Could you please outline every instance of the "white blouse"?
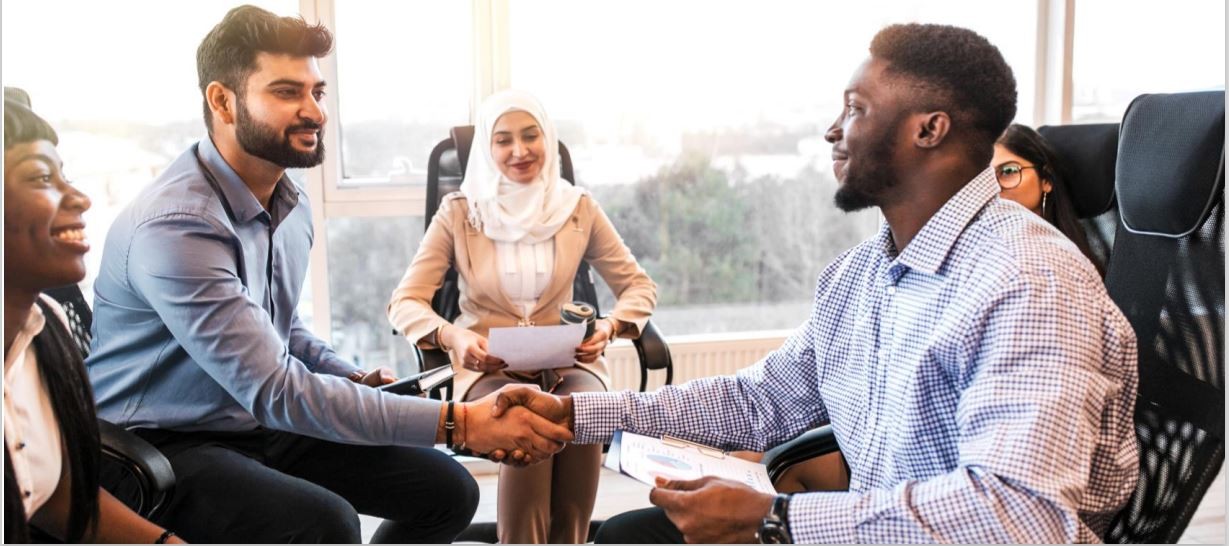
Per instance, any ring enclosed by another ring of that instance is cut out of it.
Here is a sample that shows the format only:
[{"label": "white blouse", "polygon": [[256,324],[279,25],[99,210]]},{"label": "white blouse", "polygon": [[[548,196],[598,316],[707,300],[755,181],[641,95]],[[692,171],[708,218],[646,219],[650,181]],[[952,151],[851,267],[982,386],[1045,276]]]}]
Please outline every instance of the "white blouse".
[{"label": "white blouse", "polygon": [[502,287],[506,295],[512,303],[522,310],[522,317],[528,320],[537,304],[539,298],[546,288],[553,272],[555,257],[554,239],[550,239],[537,243],[514,243],[495,241],[498,271]]},{"label": "white blouse", "polygon": [[[44,329],[45,319],[40,307],[35,305],[5,356],[3,393],[4,397],[4,436],[17,484],[20,489],[27,520],[48,501],[59,483],[62,471],[63,449],[59,424],[41,376],[32,340]],[[59,310],[58,304],[42,295],[55,309]]]}]

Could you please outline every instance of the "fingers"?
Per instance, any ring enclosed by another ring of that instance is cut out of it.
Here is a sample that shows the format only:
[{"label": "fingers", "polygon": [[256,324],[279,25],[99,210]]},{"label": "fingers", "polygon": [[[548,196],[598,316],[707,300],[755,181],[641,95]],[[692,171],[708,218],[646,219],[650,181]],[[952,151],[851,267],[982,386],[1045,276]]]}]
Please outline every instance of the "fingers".
[{"label": "fingers", "polygon": [[462,356],[463,360],[462,365],[464,368],[485,373],[496,371],[507,367],[506,363],[497,357],[492,356],[476,346],[472,346]]},{"label": "fingers", "polygon": [[377,370],[379,375],[379,384],[390,384],[396,381],[397,379],[393,371],[389,368],[385,367],[382,367]]},{"label": "fingers", "polygon": [[655,487],[650,492],[649,499],[652,504],[666,510],[668,513],[680,509],[688,493],[687,491],[676,491],[659,487]]},{"label": "fingers", "polygon": [[713,479],[710,475],[692,480],[670,480],[660,477],[657,478],[656,483],[657,488],[678,491],[693,491],[699,489]]},{"label": "fingers", "polygon": [[524,408],[514,408],[509,411],[507,418],[509,422],[505,425],[513,433],[512,438],[514,446],[521,449],[530,457],[537,460],[543,460],[553,455],[563,449],[565,443],[573,439],[572,433],[565,428],[542,417]]},{"label": "fingers", "polygon": [[561,443],[571,442],[575,439],[574,434],[567,428],[557,423],[537,414],[532,414],[527,417],[530,427],[534,433],[542,437]]},{"label": "fingers", "polygon": [[498,417],[502,415],[510,408],[514,406],[526,406],[530,405],[530,398],[536,393],[540,393],[540,388],[535,385],[508,385],[492,394],[496,397],[491,412],[492,417]]},{"label": "fingers", "polygon": [[381,367],[364,374],[359,382],[370,387],[377,387],[384,384],[388,384],[396,381],[396,376],[390,368],[386,367]]}]

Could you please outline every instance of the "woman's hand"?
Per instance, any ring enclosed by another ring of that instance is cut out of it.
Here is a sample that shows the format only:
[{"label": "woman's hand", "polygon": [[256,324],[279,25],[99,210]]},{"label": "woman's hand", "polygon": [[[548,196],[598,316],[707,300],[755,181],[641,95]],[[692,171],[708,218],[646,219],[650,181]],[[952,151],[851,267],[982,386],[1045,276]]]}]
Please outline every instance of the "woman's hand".
[{"label": "woman's hand", "polygon": [[442,332],[444,344],[456,351],[461,360],[462,367],[469,370],[487,373],[505,368],[506,364],[501,360],[488,354],[487,350],[488,342],[486,338],[467,329],[449,325],[445,327]]},{"label": "woman's hand", "polygon": [[603,353],[611,338],[613,331],[613,326],[610,320],[598,320],[595,325],[594,334],[590,337],[582,342],[576,349],[576,359],[580,362],[588,364],[594,362]]}]

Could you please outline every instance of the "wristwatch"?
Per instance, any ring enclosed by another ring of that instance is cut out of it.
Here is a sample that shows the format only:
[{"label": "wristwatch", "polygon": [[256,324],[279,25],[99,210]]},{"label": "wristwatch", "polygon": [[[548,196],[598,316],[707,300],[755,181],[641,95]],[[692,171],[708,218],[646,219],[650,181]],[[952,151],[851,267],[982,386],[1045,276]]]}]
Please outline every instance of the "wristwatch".
[{"label": "wristwatch", "polygon": [[786,494],[780,494],[775,497],[769,513],[762,521],[761,525],[756,534],[757,541],[763,544],[789,544],[793,543],[792,537],[789,532],[787,519],[788,507],[791,496]]}]

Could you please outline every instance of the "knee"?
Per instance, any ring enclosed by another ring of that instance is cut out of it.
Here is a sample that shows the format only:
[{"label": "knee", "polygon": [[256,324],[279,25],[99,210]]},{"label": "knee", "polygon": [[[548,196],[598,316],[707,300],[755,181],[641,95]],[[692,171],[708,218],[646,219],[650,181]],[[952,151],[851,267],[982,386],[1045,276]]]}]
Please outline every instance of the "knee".
[{"label": "knee", "polygon": [[430,463],[423,466],[434,478],[434,484],[424,489],[430,492],[436,520],[440,526],[460,532],[471,522],[479,504],[480,492],[477,482],[467,469],[449,456],[440,453]]},{"label": "knee", "polygon": [[361,541],[361,527],[357,512],[351,505],[339,496],[330,494],[314,496],[288,506],[288,512],[292,517],[288,519],[297,523],[287,530],[287,541],[293,543],[357,543]]},{"label": "knee", "polygon": [[480,498],[480,489],[474,477],[458,463],[459,472],[455,472],[451,480],[453,486],[448,490],[452,493],[446,500],[446,504],[452,509],[448,511],[452,515],[450,519],[457,525],[458,529],[464,529],[471,521],[477,510]]},{"label": "knee", "polygon": [[608,519],[599,527],[594,536],[593,542],[596,544],[629,544],[636,543],[639,538],[631,530],[635,525],[628,513],[623,513]]},{"label": "knee", "polygon": [[648,508],[620,514],[606,521],[598,530],[594,539],[595,543],[643,544],[647,543],[680,544],[684,542],[681,534],[660,508]]}]

